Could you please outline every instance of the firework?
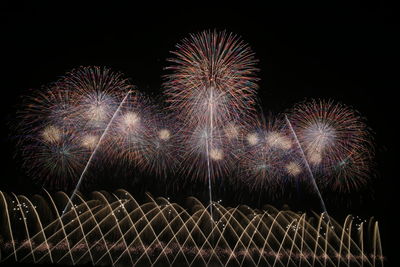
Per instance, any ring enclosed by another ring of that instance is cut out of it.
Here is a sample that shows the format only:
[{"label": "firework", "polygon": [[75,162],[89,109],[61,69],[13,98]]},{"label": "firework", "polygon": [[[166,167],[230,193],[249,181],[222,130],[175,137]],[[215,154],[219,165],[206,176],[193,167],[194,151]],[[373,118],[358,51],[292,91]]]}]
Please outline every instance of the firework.
[{"label": "firework", "polygon": [[79,135],[75,132],[58,128],[54,126],[48,126],[35,138],[30,138],[29,142],[26,141],[22,151],[22,155],[25,159],[24,166],[32,177],[41,181],[43,185],[47,187],[58,188],[68,187],[75,184],[90,154],[90,150],[82,146],[79,141]]},{"label": "firework", "polygon": [[168,120],[168,116],[164,114],[160,114],[160,119],[163,119],[163,122],[157,121],[160,123],[155,127],[153,128],[152,135],[149,144],[149,149],[145,155],[146,161],[146,168],[157,176],[155,177],[166,178],[170,174],[174,174],[176,167],[178,163],[179,156],[176,152],[178,146],[175,126],[171,124],[167,124]]},{"label": "firework", "polygon": [[124,79],[121,73],[113,72],[109,68],[91,67],[80,67],[66,74],[64,78],[60,82],[65,90],[71,93],[71,101],[73,101],[75,110],[69,117],[73,121],[76,128],[86,131],[90,131],[99,135],[103,132],[117,108],[126,94],[133,88],[125,78]]},{"label": "firework", "polygon": [[125,162],[136,166],[144,163],[143,155],[146,148],[149,134],[147,130],[148,122],[148,107],[141,101],[145,99],[141,99],[136,92],[128,96],[120,111],[110,129],[110,133],[106,137],[106,141],[108,149],[109,159],[113,159],[125,163]]},{"label": "firework", "polygon": [[17,114],[19,121],[17,128],[19,135],[18,143],[21,149],[21,155],[23,159],[23,166],[33,179],[40,181],[43,185],[47,186],[60,188],[70,185],[75,181],[87,157],[87,150],[79,145],[79,139],[73,129],[70,129],[70,122],[67,114],[71,114],[74,108],[70,99],[70,95],[57,82],[49,86],[33,91],[23,99],[22,109]]},{"label": "firework", "polygon": [[181,129],[179,134],[180,142],[182,145],[181,152],[183,161],[180,166],[181,170],[184,174],[189,175],[194,179],[198,179],[204,182],[207,182],[209,172],[211,178],[217,177],[221,177],[228,173],[234,162],[233,152],[230,148],[229,144],[226,140],[225,136],[225,132],[221,129],[197,126],[195,129]]},{"label": "firework", "polygon": [[168,60],[173,64],[166,69],[173,71],[167,76],[166,89],[166,94],[172,109],[179,111],[179,117],[187,122],[191,121],[196,123],[196,119],[203,123],[213,121],[217,126],[222,122],[233,121],[240,117],[253,108],[255,100],[256,82],[257,81],[254,55],[247,44],[235,35],[222,32],[205,31],[200,33],[191,35],[189,39],[184,39],[181,44],[177,45],[178,51],[171,52],[176,56]]},{"label": "firework", "polygon": [[24,165],[33,177],[41,181],[45,185],[55,185],[59,187],[73,185],[77,180],[91,154],[99,142],[100,138],[117,107],[123,93],[131,87],[120,73],[114,73],[105,68],[91,67],[80,67],[68,73],[58,81],[47,87],[34,91],[24,98],[22,109],[18,113],[19,122],[17,129],[20,134],[19,144],[22,148],[22,155],[24,159]]},{"label": "firework", "polygon": [[252,126],[247,129],[244,142],[244,148],[238,158],[240,163],[239,166],[240,179],[253,190],[261,190],[269,193],[273,197],[281,196],[280,195],[286,187],[285,185],[295,179],[299,179],[300,175],[303,171],[303,167],[296,158],[296,151],[294,150],[293,141],[288,133],[283,121],[278,117],[269,116],[268,119],[261,118]]},{"label": "firework", "polygon": [[357,112],[346,106],[341,104],[337,104],[331,101],[314,101],[299,104],[295,106],[289,117],[289,119],[298,138],[300,145],[313,172],[318,178],[318,183],[324,187],[328,187],[340,191],[349,191],[354,190],[365,184],[369,167],[369,161],[371,154],[371,146],[370,135],[366,126],[363,120]]},{"label": "firework", "polygon": [[184,128],[181,132],[185,150],[183,158],[188,159],[189,166],[184,166],[184,170],[189,170],[197,178],[206,178],[207,174],[213,177],[221,175],[229,169],[229,162],[232,157],[228,143],[238,137],[238,131],[245,118],[254,111],[255,91],[257,87],[255,73],[256,72],[254,54],[246,44],[235,35],[222,32],[205,31],[200,33],[191,35],[189,39],[184,39],[181,44],[177,45],[178,51],[173,52],[175,57],[168,60],[173,64],[167,69],[173,72],[167,76],[167,82],[165,83],[167,99],[171,109],[175,111]]},{"label": "firework", "polygon": [[122,106],[120,111],[114,122],[110,128],[110,132],[105,139],[109,160],[119,161],[119,163],[129,163],[126,165],[136,167],[141,171],[146,170],[160,177],[166,177],[169,172],[173,171],[177,157],[174,153],[177,150],[175,125],[170,117],[162,112],[148,97],[138,92],[133,92],[126,100]]}]

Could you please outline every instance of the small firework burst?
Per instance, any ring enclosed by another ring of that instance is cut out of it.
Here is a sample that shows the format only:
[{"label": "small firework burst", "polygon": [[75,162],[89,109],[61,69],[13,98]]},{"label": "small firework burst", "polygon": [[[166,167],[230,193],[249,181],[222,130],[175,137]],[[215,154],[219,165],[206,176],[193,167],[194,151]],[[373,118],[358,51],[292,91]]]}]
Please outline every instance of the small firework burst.
[{"label": "small firework burst", "polygon": [[48,125],[50,126],[45,127],[41,133],[42,137],[44,142],[49,143],[55,143],[60,142],[62,137],[61,130],[57,127],[53,125]]},{"label": "small firework burst", "polygon": [[291,176],[295,177],[299,175],[302,171],[302,166],[298,163],[294,161],[292,161],[285,165],[286,172]]},{"label": "small firework burst", "polygon": [[105,138],[109,153],[109,159],[128,163],[137,166],[143,167],[145,163],[144,155],[149,146],[150,136],[149,128],[154,125],[154,120],[151,108],[148,104],[149,99],[137,92],[133,92],[128,97],[117,115],[115,120],[110,129],[110,133]]},{"label": "small firework burst", "polygon": [[[322,185],[334,185],[335,190],[342,191],[350,191],[358,188],[366,182],[362,179],[368,178],[364,174],[368,172],[368,163],[371,153],[371,144],[370,135],[368,129],[363,120],[357,112],[346,106],[341,104],[337,104],[331,101],[324,101],[312,100],[312,101],[299,104],[295,106],[289,117],[290,122],[299,141],[300,145],[313,172],[320,178],[318,182]],[[352,162],[357,162],[361,164],[352,164]]]},{"label": "small firework burst", "polygon": [[70,94],[66,91],[58,84],[54,82],[51,86],[42,88],[37,90],[33,90],[24,96],[21,109],[17,113],[17,117],[19,121],[17,126],[17,130],[20,134],[20,141],[23,142],[31,138],[36,138],[36,135],[40,134],[49,141],[54,138],[58,139],[57,135],[61,129],[69,127],[68,114],[72,114],[73,106],[70,100]]},{"label": "small firework burst", "polygon": [[259,120],[256,125],[248,129],[248,133],[245,137],[245,147],[239,158],[240,164],[239,169],[241,179],[253,190],[266,190],[274,197],[278,196],[281,191],[282,193],[285,182],[291,177],[298,176],[302,171],[302,167],[296,163],[292,161],[294,153],[292,146],[292,141],[280,119],[269,116],[267,121],[263,118]]},{"label": "small firework burst", "polygon": [[169,174],[174,173],[178,162],[179,156],[177,153],[178,146],[179,147],[177,135],[177,126],[173,117],[162,112],[157,111],[153,114],[154,122],[150,130],[150,140],[148,148],[144,156],[146,160],[146,168],[160,178],[166,178]]},{"label": "small firework burst", "polygon": [[81,146],[90,150],[94,150],[96,146],[99,141],[99,136],[90,134],[85,134],[81,139]]},{"label": "small firework burst", "polygon": [[257,133],[249,133],[246,137],[247,143],[252,146],[257,145],[257,144],[259,141],[259,137]]},{"label": "small firework burst", "polygon": [[267,145],[269,146],[277,149],[288,150],[292,148],[292,141],[288,136],[281,132],[275,131],[270,131],[265,135]]},{"label": "small firework burst", "polygon": [[199,126],[193,130],[187,129],[185,128],[180,131],[180,142],[182,146],[181,156],[183,160],[181,166],[181,172],[195,179],[203,180],[206,182],[208,173],[210,174],[213,182],[215,177],[224,177],[229,171],[233,167],[234,151],[229,149],[229,143],[226,138],[223,129],[204,127]]},{"label": "small firework burst", "polygon": [[241,127],[232,123],[228,123],[224,128],[225,137],[230,141],[233,140],[238,139],[240,134],[240,129]]},{"label": "small firework burst", "polygon": [[66,91],[71,92],[71,100],[74,104],[74,112],[68,116],[73,120],[76,127],[82,130],[88,130],[95,131],[98,135],[103,132],[123,98],[132,87],[121,73],[113,72],[109,68],[89,67],[80,67],[69,72],[60,82]]},{"label": "small firework burst", "polygon": [[24,166],[33,178],[41,181],[43,185],[55,188],[63,188],[73,186],[76,182],[86,163],[90,155],[90,151],[79,144],[79,135],[75,132],[59,129],[54,126],[49,126],[44,130],[45,134],[40,135],[36,138],[31,139],[24,147],[22,151],[22,155],[25,160]]}]

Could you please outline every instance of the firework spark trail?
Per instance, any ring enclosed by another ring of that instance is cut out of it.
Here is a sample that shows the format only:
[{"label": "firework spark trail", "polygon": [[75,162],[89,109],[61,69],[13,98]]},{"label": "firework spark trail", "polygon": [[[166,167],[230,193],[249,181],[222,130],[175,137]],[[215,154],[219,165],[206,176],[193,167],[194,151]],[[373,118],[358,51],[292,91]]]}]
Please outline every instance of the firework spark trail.
[{"label": "firework spark trail", "polygon": [[[208,180],[209,197],[210,205],[210,213],[211,221],[215,220],[214,219],[213,215],[213,211],[212,204],[213,206],[212,199],[212,193],[211,174],[210,158],[209,149],[209,139],[207,135],[206,150],[207,156]],[[210,118],[209,116],[210,122],[210,131],[211,145],[212,147],[213,125],[213,110],[212,106],[213,90],[211,90],[210,103],[209,102],[210,112]]]},{"label": "firework spark trail", "polygon": [[106,134],[107,133],[110,126],[111,125],[122,106],[132,91],[128,91],[124,98],[121,102],[111,118],[107,126],[103,132],[96,145],[96,146],[87,162],[86,166],[82,172],[77,184],[67,204],[64,209],[62,214],[64,214],[67,210],[71,204],[80,186],[84,176],[94,156]]},{"label": "firework spark trail", "polygon": [[312,172],[310,167],[303,150],[295,132],[289,120],[285,114],[285,119],[295,139],[296,143],[298,146],[301,152],[301,154],[304,160],[307,170],[309,173],[311,177],[312,183],[319,198],[320,202],[323,212],[327,214],[328,219],[329,221],[329,215],[328,215],[324,201],[322,197],[319,189],[316,183],[315,178]]}]

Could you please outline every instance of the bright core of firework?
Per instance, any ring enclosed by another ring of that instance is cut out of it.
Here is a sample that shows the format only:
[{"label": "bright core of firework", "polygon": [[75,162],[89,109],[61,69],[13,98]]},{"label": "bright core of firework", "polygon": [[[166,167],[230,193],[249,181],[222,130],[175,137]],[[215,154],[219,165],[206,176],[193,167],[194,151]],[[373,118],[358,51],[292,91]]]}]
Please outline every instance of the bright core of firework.
[{"label": "bright core of firework", "polygon": [[246,138],[248,143],[251,145],[256,145],[258,143],[259,139],[257,134],[255,133],[252,133],[248,134]]},{"label": "bright core of firework", "polygon": [[216,148],[212,148],[210,151],[210,158],[217,161],[223,159],[223,151],[220,149]]},{"label": "bright core of firework", "polygon": [[90,120],[96,122],[100,122],[104,121],[107,117],[106,114],[107,116],[106,108],[104,103],[98,103],[90,105],[88,110],[86,113],[86,117]]},{"label": "bright core of firework", "polygon": [[238,137],[239,136],[239,132],[238,127],[234,124],[230,123],[229,125],[224,128],[225,136],[229,139],[233,139]]},{"label": "bright core of firework", "polygon": [[288,163],[285,167],[288,174],[292,176],[296,176],[300,174],[302,170],[298,163],[294,162],[289,162],[291,163]]},{"label": "bright core of firework", "polygon": [[307,154],[307,160],[313,165],[317,165],[321,163],[322,161],[322,156],[320,152],[316,151],[308,151]]},{"label": "bright core of firework", "polygon": [[169,130],[167,129],[161,129],[158,134],[158,137],[162,140],[167,140],[169,139],[171,135]]},{"label": "bright core of firework", "polygon": [[131,112],[127,112],[127,113],[123,115],[123,120],[122,118],[123,124],[127,131],[135,129],[138,124],[140,120],[140,119],[137,113]]},{"label": "bright core of firework", "polygon": [[304,129],[303,133],[304,141],[308,143],[311,151],[319,153],[323,151],[326,147],[331,146],[335,143],[336,137],[336,132],[334,128],[325,122],[317,122]]},{"label": "bright core of firework", "polygon": [[267,133],[266,138],[266,143],[270,146],[274,148],[282,149],[283,150],[287,150],[291,148],[292,147],[292,143],[290,139],[286,136],[281,134],[281,133],[274,131]]},{"label": "bright core of firework", "polygon": [[50,125],[51,126],[47,126],[42,132],[42,136],[44,141],[50,143],[56,143],[60,141],[61,139],[61,131],[57,127]]},{"label": "bright core of firework", "polygon": [[88,135],[83,136],[81,144],[82,144],[82,146],[88,149],[93,150],[96,146],[98,142],[98,136],[94,135],[92,135],[88,134]]}]

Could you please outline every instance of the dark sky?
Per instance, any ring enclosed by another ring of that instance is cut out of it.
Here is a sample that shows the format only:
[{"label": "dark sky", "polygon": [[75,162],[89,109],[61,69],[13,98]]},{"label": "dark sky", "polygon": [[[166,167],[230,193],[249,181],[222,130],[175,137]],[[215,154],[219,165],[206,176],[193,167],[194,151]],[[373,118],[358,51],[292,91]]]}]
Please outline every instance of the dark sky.
[{"label": "dark sky", "polygon": [[356,3],[340,5],[330,4],[310,4],[306,6],[257,6],[245,0],[240,5],[207,5],[201,1],[197,2],[198,6],[178,5],[159,5],[155,0],[146,7],[118,5],[109,0],[105,5],[98,2],[84,5],[67,1],[52,1],[58,3],[17,3],[8,0],[1,8],[1,64],[4,68],[1,74],[1,144],[2,150],[0,190],[19,193],[28,193],[41,187],[30,181],[20,169],[20,163],[13,158],[15,147],[12,142],[13,136],[9,129],[15,122],[15,112],[21,95],[31,88],[38,88],[55,80],[74,67],[92,65],[107,66],[124,73],[143,91],[156,96],[161,93],[163,69],[167,64],[166,59],[176,43],[191,33],[207,29],[227,30],[236,33],[249,43],[259,60],[260,78],[259,98],[264,111],[281,112],[306,98],[323,98],[332,99],[352,106],[367,118],[368,125],[373,129],[376,146],[376,178],[372,181],[370,193],[360,201],[359,195],[351,196],[351,204],[338,207],[331,203],[327,208],[342,214],[353,213],[376,217],[381,223],[385,251],[390,245],[393,222],[391,218],[398,212],[398,200],[395,183],[398,176],[395,159],[399,158],[394,148],[398,121],[398,104],[394,93],[399,87],[397,76],[398,72],[399,24],[394,20],[398,10],[384,2],[368,5]]}]

